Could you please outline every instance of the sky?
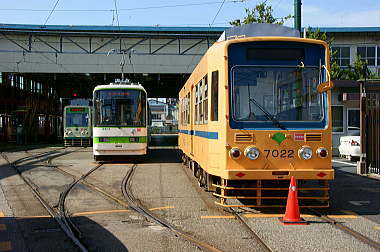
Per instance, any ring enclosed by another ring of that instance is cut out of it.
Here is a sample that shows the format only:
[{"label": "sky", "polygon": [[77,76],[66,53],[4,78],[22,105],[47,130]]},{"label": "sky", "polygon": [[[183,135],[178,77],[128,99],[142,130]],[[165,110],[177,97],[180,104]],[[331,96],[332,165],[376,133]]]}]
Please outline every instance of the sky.
[{"label": "sky", "polygon": [[[254,8],[261,0],[139,0],[50,0],[0,0],[0,23],[12,24],[65,25],[92,25],[137,26],[204,26],[223,27],[230,26],[229,22],[236,19],[242,19],[245,15],[245,8]],[[302,0],[302,27],[380,27],[380,0]],[[271,5],[274,10],[274,16],[278,18],[293,14],[293,6],[294,0],[267,0],[267,4]],[[293,19],[286,21],[286,26],[293,26]]]}]

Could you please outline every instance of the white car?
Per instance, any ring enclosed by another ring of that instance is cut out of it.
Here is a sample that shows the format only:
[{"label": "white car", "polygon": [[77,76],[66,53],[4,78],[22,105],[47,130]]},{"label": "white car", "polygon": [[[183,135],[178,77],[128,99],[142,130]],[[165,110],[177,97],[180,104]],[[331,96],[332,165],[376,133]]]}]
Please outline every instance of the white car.
[{"label": "white car", "polygon": [[352,134],[350,135],[352,136],[346,136],[340,137],[340,141],[339,150],[340,156],[343,156],[351,160],[360,158],[361,153],[360,146],[360,132],[356,132]]}]

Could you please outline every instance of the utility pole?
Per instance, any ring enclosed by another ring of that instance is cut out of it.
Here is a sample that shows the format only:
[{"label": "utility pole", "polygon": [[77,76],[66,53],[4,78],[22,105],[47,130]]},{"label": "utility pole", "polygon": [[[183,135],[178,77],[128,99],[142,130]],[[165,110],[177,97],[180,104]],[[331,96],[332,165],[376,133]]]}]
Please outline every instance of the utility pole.
[{"label": "utility pole", "polygon": [[301,4],[302,6],[301,0],[294,0],[294,28],[297,29],[301,34]]}]

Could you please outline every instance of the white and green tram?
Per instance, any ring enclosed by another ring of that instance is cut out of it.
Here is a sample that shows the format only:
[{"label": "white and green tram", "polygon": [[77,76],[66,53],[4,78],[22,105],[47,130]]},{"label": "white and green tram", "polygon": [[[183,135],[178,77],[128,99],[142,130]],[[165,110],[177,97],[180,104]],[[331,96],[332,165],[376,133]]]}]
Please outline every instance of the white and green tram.
[{"label": "white and green tram", "polygon": [[109,85],[102,85],[96,86],[93,92],[94,119],[93,126],[93,154],[96,161],[101,160],[106,156],[139,156],[147,154],[148,144],[148,113],[147,94],[145,89],[139,84],[132,83],[128,80],[121,81],[117,80]]},{"label": "white and green tram", "polygon": [[92,140],[92,127],[91,123],[92,119],[91,118],[92,110],[90,106],[64,106],[64,146],[91,146]]}]

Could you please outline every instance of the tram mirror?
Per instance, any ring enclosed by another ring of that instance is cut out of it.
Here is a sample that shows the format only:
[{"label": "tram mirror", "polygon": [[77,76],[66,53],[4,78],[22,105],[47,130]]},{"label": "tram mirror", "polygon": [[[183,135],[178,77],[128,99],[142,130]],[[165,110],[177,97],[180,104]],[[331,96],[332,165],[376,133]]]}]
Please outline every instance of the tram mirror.
[{"label": "tram mirror", "polygon": [[321,93],[325,92],[333,88],[334,86],[333,82],[332,81],[328,81],[326,82],[321,83],[317,86],[317,90],[320,94]]}]

